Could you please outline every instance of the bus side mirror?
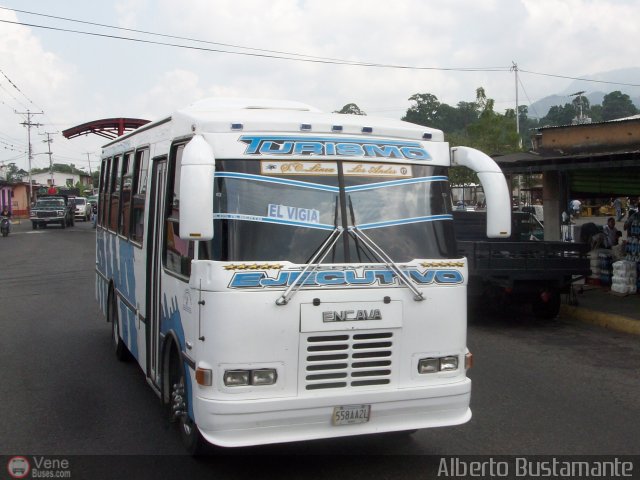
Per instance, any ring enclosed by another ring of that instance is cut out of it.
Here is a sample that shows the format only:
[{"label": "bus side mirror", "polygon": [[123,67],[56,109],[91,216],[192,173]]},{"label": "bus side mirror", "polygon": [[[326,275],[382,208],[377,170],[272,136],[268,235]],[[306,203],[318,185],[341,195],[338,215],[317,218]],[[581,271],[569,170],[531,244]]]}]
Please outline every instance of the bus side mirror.
[{"label": "bus side mirror", "polygon": [[508,238],[511,234],[511,197],[506,180],[501,170],[491,157],[478,150],[467,147],[452,147],[451,152],[452,166],[465,166],[476,172],[485,193],[487,216],[486,235],[490,238]]},{"label": "bus side mirror", "polygon": [[180,201],[179,206],[180,238],[184,240],[194,240],[198,241],[211,240],[213,236],[213,213],[215,160],[212,148],[206,140],[200,135],[195,135],[184,148],[181,165],[180,180]]}]

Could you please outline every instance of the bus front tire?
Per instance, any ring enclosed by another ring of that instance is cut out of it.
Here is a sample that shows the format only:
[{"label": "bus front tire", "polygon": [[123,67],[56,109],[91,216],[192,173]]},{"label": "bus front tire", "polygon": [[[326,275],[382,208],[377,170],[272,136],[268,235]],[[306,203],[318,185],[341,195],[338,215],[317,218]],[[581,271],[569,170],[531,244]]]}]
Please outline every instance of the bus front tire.
[{"label": "bus front tire", "polygon": [[108,321],[111,322],[112,330],[112,343],[116,357],[120,361],[126,361],[128,358],[128,353],[127,348],[122,339],[119,332],[120,328],[119,327],[118,318],[116,308],[117,308],[114,294],[112,290],[109,297],[108,316]]},{"label": "bus front tire", "polygon": [[171,393],[168,400],[169,404],[169,413],[171,421],[177,423],[178,430],[183,444],[188,453],[193,456],[203,455],[209,453],[209,445],[202,436],[194,421],[189,416],[189,397],[186,391],[186,376],[184,366],[180,361],[180,356],[173,347],[171,356],[168,379]]}]

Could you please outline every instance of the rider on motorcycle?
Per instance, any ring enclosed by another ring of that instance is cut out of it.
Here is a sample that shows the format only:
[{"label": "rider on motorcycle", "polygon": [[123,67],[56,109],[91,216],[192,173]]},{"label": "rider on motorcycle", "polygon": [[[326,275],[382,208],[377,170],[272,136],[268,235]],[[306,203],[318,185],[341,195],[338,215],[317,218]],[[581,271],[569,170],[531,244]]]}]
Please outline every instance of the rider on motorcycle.
[{"label": "rider on motorcycle", "polygon": [[5,206],[0,214],[0,218],[5,218],[5,216],[8,220],[9,230],[10,233],[11,231],[11,213],[8,208],[8,207]]}]

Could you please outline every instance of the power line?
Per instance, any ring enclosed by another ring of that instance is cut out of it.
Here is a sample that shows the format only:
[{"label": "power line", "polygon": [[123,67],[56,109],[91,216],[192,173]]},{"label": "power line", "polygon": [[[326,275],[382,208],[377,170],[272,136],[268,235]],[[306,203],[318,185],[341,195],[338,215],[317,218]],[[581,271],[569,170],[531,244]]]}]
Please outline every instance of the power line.
[{"label": "power line", "polygon": [[295,58],[292,56],[284,56],[272,54],[267,54],[244,52],[235,52],[227,50],[164,42],[91,32],[41,25],[5,20],[0,19],[0,22],[50,30],[105,38],[122,40],[147,44],[174,47],[207,52],[263,58],[285,60],[310,63],[340,65],[355,66],[375,68],[386,68],[410,70],[476,72],[508,71],[510,67],[488,67],[484,68],[474,67],[451,68],[443,67],[431,67],[400,65],[376,63],[359,62],[344,60],[334,60],[318,58]]},{"label": "power line", "polygon": [[[395,68],[419,68],[435,70],[478,71],[505,71],[507,67],[451,68],[425,67],[416,67],[389,65],[367,62],[353,61],[330,57],[324,57],[298,53],[252,47],[193,38],[135,29],[128,28],[52,15],[9,8],[0,6],[0,9],[12,10],[16,12],[71,22],[124,31],[160,37],[219,46],[262,52],[279,55],[286,55],[285,59],[295,60],[288,57],[299,57],[332,63],[352,65],[377,66]],[[192,47],[169,44],[165,44],[170,46],[178,46],[182,48],[196,48]],[[243,52],[233,52],[223,51],[220,53],[243,54]],[[114,37],[129,40],[136,40],[126,37]],[[75,33],[92,34],[88,32],[83,32],[71,31]],[[212,49],[211,51],[219,52],[218,50]],[[274,58],[283,58],[276,55]],[[161,46],[165,43],[160,42]],[[41,28],[50,28],[42,26]]]},{"label": "power line", "polygon": [[607,81],[601,80],[590,79],[581,77],[576,77],[564,75],[544,73],[542,72],[536,72],[520,69],[518,71],[534,75],[544,76],[558,78],[576,80],[595,83],[607,84],[636,87],[640,87],[640,84],[634,84],[628,83]]},{"label": "power line", "polygon": [[22,91],[5,73],[1,68],[0,72],[5,78],[9,83],[12,86],[28,101],[37,108],[39,108],[30,98],[25,95]]},{"label": "power line", "polygon": [[[268,55],[245,52],[238,52],[162,42],[89,32],[59,28],[55,27],[2,20],[2,22],[72,33],[95,36],[145,43],[228,54],[319,63],[356,66],[418,70],[473,72],[499,72],[512,70],[514,67],[456,67],[452,68],[440,67],[427,67],[387,64],[382,63],[353,61],[329,57],[323,57],[284,51],[265,49],[212,41],[115,26],[106,24],[10,8],[0,6],[0,9],[10,10],[24,14],[89,25],[141,34],[220,46],[269,53]],[[518,68],[519,72],[535,75],[597,83],[625,86],[639,87],[639,84],[598,80],[566,75],[530,71]]]}]

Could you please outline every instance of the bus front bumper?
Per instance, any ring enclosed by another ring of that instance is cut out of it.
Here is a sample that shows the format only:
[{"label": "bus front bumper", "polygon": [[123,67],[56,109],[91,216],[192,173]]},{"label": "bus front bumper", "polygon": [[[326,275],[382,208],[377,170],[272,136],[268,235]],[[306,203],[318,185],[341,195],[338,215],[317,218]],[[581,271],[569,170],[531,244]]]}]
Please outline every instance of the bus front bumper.
[{"label": "bus front bumper", "polygon": [[[452,384],[415,388],[406,388],[383,392],[368,391],[329,397],[280,398],[263,400],[229,401],[212,400],[196,396],[194,408],[198,427],[204,438],[210,443],[225,447],[236,447],[389,432],[457,425],[469,421],[471,417],[470,402],[471,379],[466,378],[462,381]],[[348,405],[371,405],[369,421],[365,423],[335,426],[332,422],[334,407]]]}]

